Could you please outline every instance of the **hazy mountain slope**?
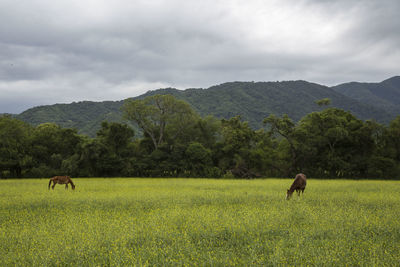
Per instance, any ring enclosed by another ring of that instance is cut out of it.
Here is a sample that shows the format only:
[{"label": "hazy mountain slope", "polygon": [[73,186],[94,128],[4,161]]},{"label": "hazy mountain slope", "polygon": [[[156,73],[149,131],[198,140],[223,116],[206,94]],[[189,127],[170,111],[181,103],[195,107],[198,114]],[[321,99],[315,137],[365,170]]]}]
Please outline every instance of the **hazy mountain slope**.
[{"label": "hazy mountain slope", "polygon": [[[191,104],[194,109],[204,116],[210,114],[220,118],[229,118],[240,114],[243,120],[249,121],[250,125],[256,129],[261,128],[263,119],[271,114],[281,115],[287,114],[296,121],[311,112],[322,109],[314,101],[324,98],[330,98],[332,102],[331,106],[349,110],[358,117],[362,119],[375,119],[381,122],[388,122],[396,116],[391,110],[366,104],[340,93],[328,87],[304,81],[287,81],[283,82],[230,82],[204,89],[195,89],[179,90],[170,88],[151,91],[136,98],[143,98],[150,95],[161,94],[170,94]],[[25,111],[16,117],[20,119],[35,125],[46,122],[53,122],[65,127],[71,127],[76,128],[83,133],[94,137],[103,120],[122,122],[122,116],[121,107],[124,101],[116,101],[94,102],[85,101],[71,104],[59,104],[36,107]],[[389,79],[386,84],[396,87],[396,82]],[[364,95],[369,92],[364,90]]]},{"label": "hazy mountain slope", "polygon": [[121,121],[121,115],[120,108],[123,102],[124,101],[112,101],[98,102],[84,101],[82,102],[76,102],[69,104],[60,104],[41,106],[35,107],[27,110],[18,115],[17,118],[30,123],[36,125],[46,122],[50,122],[55,123],[63,127],[74,128],[78,129],[79,132],[94,136],[96,132],[100,127],[102,121]]},{"label": "hazy mountain slope", "polygon": [[363,83],[355,82],[347,83],[332,87],[332,89],[340,93],[366,104],[375,106],[385,110],[389,112],[389,113],[400,114],[400,76],[396,76],[379,83]]},{"label": "hazy mountain slope", "polygon": [[181,91],[174,89],[158,90],[149,92],[143,96],[158,94],[171,94],[190,103],[200,114],[204,115],[211,114],[221,118],[229,118],[237,115],[241,115],[243,119],[249,121],[254,128],[260,128],[262,125],[262,120],[270,114],[282,115],[287,114],[293,119],[297,121],[307,114],[314,111],[322,109],[314,101],[324,98],[330,98],[333,106],[351,111],[358,117],[364,119],[375,119],[382,122],[388,122],[388,118],[394,117],[384,110],[367,105],[345,96],[327,87],[316,84],[303,81],[288,81],[286,82],[236,82],[226,83],[206,89],[192,89]]}]

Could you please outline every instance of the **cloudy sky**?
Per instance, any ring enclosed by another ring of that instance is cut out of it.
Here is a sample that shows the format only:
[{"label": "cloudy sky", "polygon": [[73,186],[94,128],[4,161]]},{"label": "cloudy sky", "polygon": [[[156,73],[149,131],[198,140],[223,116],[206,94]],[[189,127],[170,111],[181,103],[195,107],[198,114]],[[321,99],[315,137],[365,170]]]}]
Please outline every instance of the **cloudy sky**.
[{"label": "cloudy sky", "polygon": [[203,88],[229,81],[251,81],[306,80],[326,85],[332,85],[351,81],[376,82],[400,74],[400,0],[220,0],[56,0],[0,0],[0,112],[19,113],[28,108],[39,105],[88,100],[119,100],[142,94],[149,90],[167,87],[184,88]]}]

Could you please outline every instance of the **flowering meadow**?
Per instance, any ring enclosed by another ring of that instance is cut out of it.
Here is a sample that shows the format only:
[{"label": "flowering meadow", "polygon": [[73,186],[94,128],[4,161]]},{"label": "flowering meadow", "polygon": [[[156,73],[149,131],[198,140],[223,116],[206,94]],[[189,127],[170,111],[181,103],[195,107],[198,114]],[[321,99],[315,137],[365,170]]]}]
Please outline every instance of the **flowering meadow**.
[{"label": "flowering meadow", "polygon": [[56,266],[145,265],[182,266],[259,265],[372,266],[400,266],[400,181],[334,180],[309,179],[304,195],[299,198],[296,194],[290,201],[285,200],[286,191],[293,179],[237,180],[193,179],[168,179],[98,178],[93,179],[73,179],[77,190],[65,190],[63,185],[56,185],[55,190],[48,190],[48,179],[0,180],[0,266]]}]

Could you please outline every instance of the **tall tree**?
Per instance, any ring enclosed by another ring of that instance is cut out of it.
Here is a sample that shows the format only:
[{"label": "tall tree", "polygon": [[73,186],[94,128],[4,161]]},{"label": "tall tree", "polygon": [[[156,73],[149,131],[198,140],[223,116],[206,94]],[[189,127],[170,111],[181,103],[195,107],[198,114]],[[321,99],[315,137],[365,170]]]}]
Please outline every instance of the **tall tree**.
[{"label": "tall tree", "polygon": [[31,138],[31,145],[32,149],[31,154],[34,159],[35,165],[30,171],[31,175],[34,176],[44,177],[59,174],[62,170],[62,162],[76,153],[81,142],[81,138],[74,129],[65,129],[53,123],[44,123],[37,126],[32,133]]},{"label": "tall tree", "polygon": [[264,125],[269,126],[269,132],[270,136],[274,136],[277,134],[284,138],[289,146],[290,160],[290,167],[286,170],[281,170],[286,176],[293,175],[297,167],[298,147],[298,143],[295,130],[296,130],[295,123],[291,120],[287,114],[285,114],[280,118],[274,115],[271,115],[263,120]]},{"label": "tall tree", "polygon": [[110,123],[106,122],[102,122],[101,129],[97,133],[97,138],[108,147],[111,151],[119,156],[122,156],[126,150],[129,144],[134,136],[134,131],[128,125],[114,122]]},{"label": "tall tree", "polygon": [[102,122],[102,127],[97,133],[97,138],[98,144],[97,144],[100,149],[99,158],[98,160],[100,164],[97,168],[101,170],[102,175],[114,176],[118,176],[122,175],[127,166],[130,157],[133,153],[130,148],[130,143],[134,135],[134,131],[128,126],[124,124],[114,122],[110,123],[106,122]]},{"label": "tall tree", "polygon": [[393,150],[394,158],[399,164],[400,162],[400,116],[398,116],[393,120],[392,120],[390,124],[388,129],[388,133],[390,138],[390,144]]},{"label": "tall tree", "polygon": [[299,154],[299,161],[303,167],[311,174],[318,177],[363,177],[367,174],[368,166],[368,162],[375,150],[375,145],[372,136],[374,127],[363,122],[355,117],[349,112],[335,108],[329,108],[319,112],[313,112],[304,117],[299,123],[296,130],[296,134],[301,154]]},{"label": "tall tree", "polygon": [[153,96],[149,96],[142,100],[128,100],[124,103],[123,110],[125,118],[134,122],[139,126],[148,137],[152,140],[155,150],[164,142],[167,134],[169,138],[174,139],[188,127],[198,115],[193,110],[190,105],[183,101],[177,99],[171,95],[155,95]]},{"label": "tall tree", "polygon": [[231,171],[235,177],[248,177],[255,176],[251,169],[251,164],[250,159],[251,151],[255,145],[255,132],[250,127],[247,122],[242,122],[239,115],[228,120],[223,119],[221,123],[221,139],[217,144],[215,150],[215,155],[218,160],[218,166],[224,171]]},{"label": "tall tree", "polygon": [[15,177],[21,177],[23,168],[30,164],[31,160],[29,153],[29,137],[32,130],[32,127],[25,123],[9,116],[0,116],[0,177],[2,177],[3,171],[10,172],[4,175]]},{"label": "tall tree", "polygon": [[186,164],[185,169],[190,172],[190,176],[199,177],[208,177],[208,171],[212,168],[212,164],[211,151],[207,149],[201,144],[197,142],[192,142],[187,148],[185,152],[185,160]]}]

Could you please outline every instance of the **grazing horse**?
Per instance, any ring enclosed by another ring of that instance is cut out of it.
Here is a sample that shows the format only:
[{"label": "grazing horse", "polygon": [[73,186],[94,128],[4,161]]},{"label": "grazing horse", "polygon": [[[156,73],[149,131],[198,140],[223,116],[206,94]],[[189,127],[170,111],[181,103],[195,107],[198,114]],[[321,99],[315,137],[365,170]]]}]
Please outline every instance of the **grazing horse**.
[{"label": "grazing horse", "polygon": [[52,189],[54,189],[55,185],[58,184],[65,184],[65,189],[68,189],[68,184],[70,183],[72,187],[73,191],[75,189],[75,185],[74,184],[69,176],[55,176],[51,178],[49,182],[48,189],[50,189],[50,186],[53,181]]},{"label": "grazing horse", "polygon": [[289,200],[291,197],[294,191],[295,191],[299,194],[297,195],[300,196],[300,190],[303,194],[306,186],[306,177],[304,174],[300,173],[298,174],[297,174],[293,183],[291,186],[287,191],[286,199]]}]

